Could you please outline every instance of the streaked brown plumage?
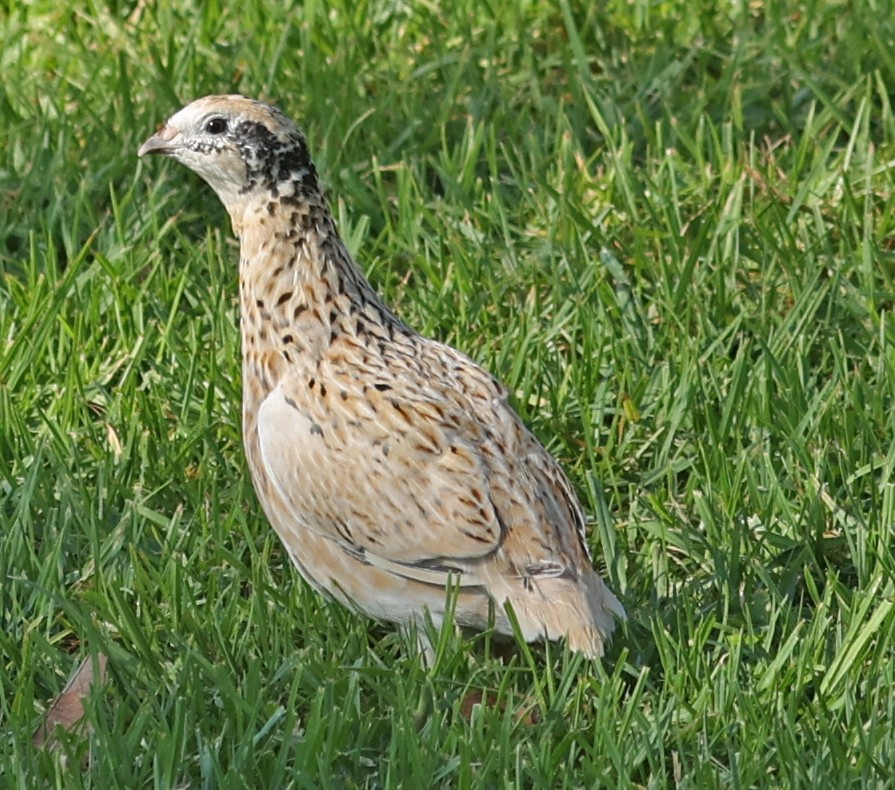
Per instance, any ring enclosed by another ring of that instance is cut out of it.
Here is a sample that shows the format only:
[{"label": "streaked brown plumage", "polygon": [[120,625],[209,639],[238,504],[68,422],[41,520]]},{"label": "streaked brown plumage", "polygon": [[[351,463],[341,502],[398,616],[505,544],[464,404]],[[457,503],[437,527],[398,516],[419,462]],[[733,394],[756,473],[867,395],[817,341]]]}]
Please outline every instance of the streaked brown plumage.
[{"label": "streaked brown plumage", "polygon": [[243,416],[245,450],[259,499],[302,576],[317,589],[372,617],[401,624],[421,624],[427,609],[436,625],[443,619],[448,583],[460,585],[454,617],[458,624],[482,630],[493,616],[498,633],[513,633],[503,605],[510,602],[526,639],[567,637],[571,649],[599,657],[623,608],[592,568],[585,540],[583,512],[564,473],[509,406],[505,389],[470,358],[405,326],[378,297],[348,253],[335,228],[303,135],[278,109],[240,96],[209,96],[187,105],[141,146],[139,154],[162,153],[178,160],[207,180],[225,205],[240,241],[240,291],[244,381]]}]

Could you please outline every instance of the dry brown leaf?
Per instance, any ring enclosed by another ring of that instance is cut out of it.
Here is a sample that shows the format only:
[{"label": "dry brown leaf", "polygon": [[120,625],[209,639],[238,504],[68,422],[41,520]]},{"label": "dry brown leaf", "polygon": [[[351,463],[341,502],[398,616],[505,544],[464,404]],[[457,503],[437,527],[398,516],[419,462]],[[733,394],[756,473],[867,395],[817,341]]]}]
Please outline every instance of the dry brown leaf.
[{"label": "dry brown leaf", "polygon": [[84,700],[94,686],[100,686],[104,684],[106,676],[107,658],[103,653],[97,656],[98,677],[94,679],[93,662],[90,656],[86,657],[48,710],[44,721],[33,736],[33,743],[36,748],[52,747],[56,744],[55,732],[58,726],[68,731],[73,731],[77,728],[85,735],[89,730],[89,724],[85,723],[80,727],[84,714]]},{"label": "dry brown leaf", "polygon": [[[475,690],[469,692],[462,700],[460,706],[460,713],[466,720],[471,720],[474,706],[480,705],[505,711],[509,705],[504,701],[498,702],[496,696],[490,696],[485,692]],[[515,710],[516,721],[522,724],[532,726],[540,722],[541,718],[539,705],[529,700]]]}]

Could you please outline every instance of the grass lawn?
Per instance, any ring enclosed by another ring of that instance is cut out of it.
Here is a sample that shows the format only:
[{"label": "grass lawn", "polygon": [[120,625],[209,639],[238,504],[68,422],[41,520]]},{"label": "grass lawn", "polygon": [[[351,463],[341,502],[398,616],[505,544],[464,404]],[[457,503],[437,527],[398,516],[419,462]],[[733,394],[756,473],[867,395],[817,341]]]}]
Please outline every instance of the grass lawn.
[{"label": "grass lawn", "polygon": [[[895,55],[895,14],[889,2],[734,2],[630,0],[459,0],[455,2],[204,3],[86,2],[76,11],[55,2],[7,0],[0,8],[0,747],[0,787],[760,787],[889,785],[895,751],[895,302]],[[505,662],[493,656],[488,635],[465,642],[445,632],[435,668],[427,672],[411,640],[322,600],[299,580],[255,500],[241,450],[236,248],[225,213],[208,187],[175,163],[137,161],[136,147],[168,116],[197,95],[238,91],[270,99],[304,125],[344,237],[375,285],[410,325],[470,353],[508,385],[524,418],[567,469],[591,517],[595,562],[631,614],[602,664],[581,661],[556,644],[522,650]],[[34,750],[31,735],[79,661],[108,656],[108,684],[86,702],[92,735],[63,737],[59,753]],[[475,693],[495,702],[468,710]]]}]

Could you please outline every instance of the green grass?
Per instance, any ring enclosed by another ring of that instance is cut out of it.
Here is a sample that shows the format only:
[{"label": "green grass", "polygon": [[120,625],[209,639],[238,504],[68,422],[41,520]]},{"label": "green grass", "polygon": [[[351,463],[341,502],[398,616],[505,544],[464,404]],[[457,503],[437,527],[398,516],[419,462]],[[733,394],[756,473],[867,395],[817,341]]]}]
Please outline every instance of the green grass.
[{"label": "green grass", "polygon": [[[888,786],[895,743],[895,407],[895,120],[895,17],[890,2],[743,3],[543,0],[411,4],[359,2],[158,4],[87,1],[80,10],[9,0],[0,5],[0,594],[0,786],[133,787],[523,787]],[[411,641],[322,600],[300,583],[256,503],[241,452],[235,249],[225,213],[206,186],[180,166],[135,157],[139,143],[184,102],[199,95],[236,90],[273,100],[304,124],[345,238],[376,285],[411,325],[467,351],[509,385],[526,420],[568,470],[591,515],[596,563],[626,603],[631,619],[601,666],[564,655],[561,644],[524,650],[506,664],[492,657],[487,636],[465,643],[446,633],[435,669],[425,671]],[[94,734],[65,740],[68,763],[31,747],[30,736],[81,657],[109,656],[109,686],[87,704]],[[486,692],[500,704],[460,712],[470,692]],[[431,693],[435,702],[419,729],[414,715]]]}]

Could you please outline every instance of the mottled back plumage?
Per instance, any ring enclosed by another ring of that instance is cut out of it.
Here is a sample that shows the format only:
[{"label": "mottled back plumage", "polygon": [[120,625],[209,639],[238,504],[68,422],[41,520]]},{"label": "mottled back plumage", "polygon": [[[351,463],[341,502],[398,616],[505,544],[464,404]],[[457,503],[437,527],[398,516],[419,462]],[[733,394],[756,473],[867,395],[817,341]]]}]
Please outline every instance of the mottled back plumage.
[{"label": "mottled back plumage", "polygon": [[525,639],[567,637],[571,648],[598,657],[623,608],[591,567],[582,510],[564,473],[508,404],[505,389],[463,353],[413,332],[381,301],[347,251],[336,230],[303,134],[276,108],[239,96],[210,96],[187,105],[141,147],[139,154],[163,153],[183,163],[207,180],[225,205],[240,241],[240,293],[243,354],[243,420],[245,449],[256,490],[267,515],[303,577],[316,588],[373,617],[401,624],[422,625],[426,610],[437,624],[443,619],[448,585],[459,586],[454,616],[459,625],[483,629],[492,617],[498,633],[513,633],[503,605],[511,604]]}]

